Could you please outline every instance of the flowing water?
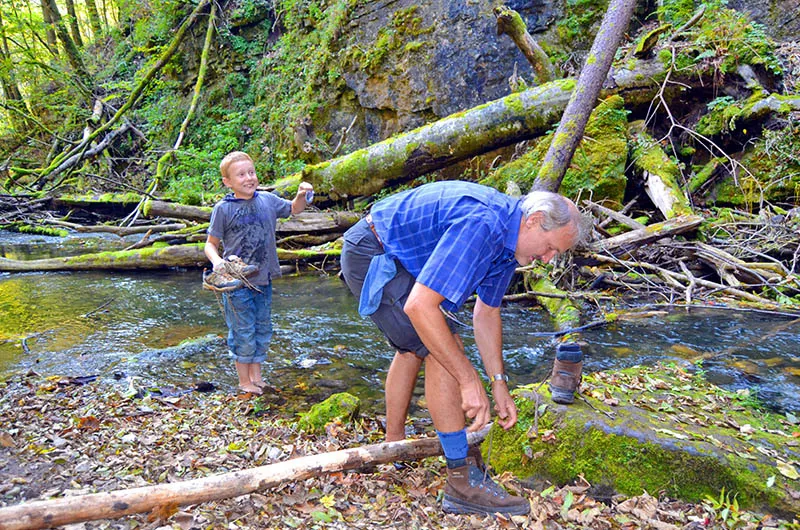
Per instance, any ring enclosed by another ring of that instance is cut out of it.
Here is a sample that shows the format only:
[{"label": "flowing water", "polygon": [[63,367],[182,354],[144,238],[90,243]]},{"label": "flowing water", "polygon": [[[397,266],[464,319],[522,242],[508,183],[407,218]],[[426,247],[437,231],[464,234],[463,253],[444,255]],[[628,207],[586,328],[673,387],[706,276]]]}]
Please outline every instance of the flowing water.
[{"label": "flowing water", "polygon": [[[42,375],[76,377],[96,375],[101,382],[124,391],[133,387],[178,391],[194,388],[200,382],[212,382],[219,391],[234,392],[237,379],[223,339],[226,329],[215,294],[201,289],[198,269],[151,272],[61,272],[0,274],[0,376],[32,370]],[[710,381],[732,390],[748,388],[776,410],[800,411],[797,399],[800,388],[800,325],[783,316],[713,309],[699,309],[688,312],[679,309],[662,316],[589,329],[580,335],[586,343],[585,372],[667,361],[687,362],[702,354],[719,354],[702,364]],[[370,321],[357,315],[355,301],[337,276],[320,272],[282,278],[274,282],[273,299],[274,338],[265,367],[266,379],[287,397],[291,406],[300,408],[342,390],[360,396],[366,411],[382,412],[382,382],[394,353]],[[555,343],[552,337],[535,334],[554,331],[548,316],[539,309],[515,304],[503,308],[506,369],[513,385],[543,381],[551,369]],[[101,249],[120,248],[139,238],[124,241],[116,236],[100,236],[89,241],[27,236],[0,232],[0,256],[28,259],[86,252],[87,245]],[[470,356],[477,365],[478,357],[470,328],[461,333]],[[470,312],[463,308],[457,317],[469,324]],[[421,381],[415,396],[423,394]]]}]

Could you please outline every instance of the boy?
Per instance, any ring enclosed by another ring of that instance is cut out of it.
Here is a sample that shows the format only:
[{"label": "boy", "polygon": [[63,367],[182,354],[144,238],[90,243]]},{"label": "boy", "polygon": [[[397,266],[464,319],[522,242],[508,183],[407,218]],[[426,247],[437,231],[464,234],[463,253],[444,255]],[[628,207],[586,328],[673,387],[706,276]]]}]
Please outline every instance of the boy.
[{"label": "boy", "polygon": [[[266,384],[262,379],[261,364],[265,359],[272,333],[271,317],[272,279],[281,275],[277,254],[275,235],[277,219],[303,212],[313,189],[309,183],[302,182],[294,199],[290,201],[267,192],[257,192],[258,180],[251,157],[244,152],[234,151],[225,156],[220,164],[223,184],[232,190],[213,208],[204,251],[216,272],[225,272],[226,259],[237,255],[247,264],[257,267],[257,271],[247,279],[247,286],[222,294],[226,324],[229,328],[227,343],[235,361],[240,391],[261,395]],[[224,255],[219,255],[219,243],[224,242]]]}]

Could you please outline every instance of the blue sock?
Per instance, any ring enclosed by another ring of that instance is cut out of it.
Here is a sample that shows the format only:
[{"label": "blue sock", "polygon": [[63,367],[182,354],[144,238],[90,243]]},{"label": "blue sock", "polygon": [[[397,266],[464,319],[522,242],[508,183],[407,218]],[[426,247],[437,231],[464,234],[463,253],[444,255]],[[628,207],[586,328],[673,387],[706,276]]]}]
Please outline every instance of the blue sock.
[{"label": "blue sock", "polygon": [[557,345],[556,352],[556,358],[561,361],[572,362],[579,362],[583,360],[583,355],[579,343],[569,342],[571,343],[562,343]]},{"label": "blue sock", "polygon": [[437,430],[437,434],[444,452],[448,468],[453,468],[460,467],[465,465],[468,451],[466,428],[459,431],[448,433],[444,433]]}]

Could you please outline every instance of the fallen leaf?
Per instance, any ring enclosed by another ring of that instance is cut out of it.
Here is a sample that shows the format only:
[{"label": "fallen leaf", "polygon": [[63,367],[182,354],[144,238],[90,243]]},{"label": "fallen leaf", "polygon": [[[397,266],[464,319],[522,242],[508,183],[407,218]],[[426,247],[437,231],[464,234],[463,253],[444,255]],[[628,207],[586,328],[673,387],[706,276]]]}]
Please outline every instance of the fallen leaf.
[{"label": "fallen leaf", "polygon": [[778,460],[777,465],[779,472],[784,476],[788,478],[793,480],[797,480],[800,476],[800,475],[796,469],[792,464]]}]

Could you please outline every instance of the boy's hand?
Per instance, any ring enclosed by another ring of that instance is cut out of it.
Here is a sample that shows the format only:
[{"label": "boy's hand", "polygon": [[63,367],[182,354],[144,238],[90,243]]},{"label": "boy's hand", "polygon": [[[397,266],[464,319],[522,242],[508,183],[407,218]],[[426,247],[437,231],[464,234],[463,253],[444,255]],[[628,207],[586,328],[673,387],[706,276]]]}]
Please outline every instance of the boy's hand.
[{"label": "boy's hand", "polygon": [[220,274],[223,274],[227,272],[226,261],[221,259],[222,260],[217,261],[213,266],[213,272]]},{"label": "boy's hand", "polygon": [[301,182],[299,186],[297,196],[303,196],[306,203],[310,203],[313,199],[313,186],[309,183],[305,182]]}]

